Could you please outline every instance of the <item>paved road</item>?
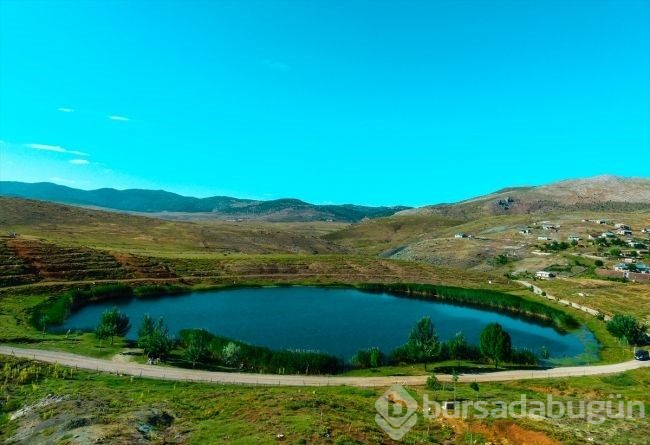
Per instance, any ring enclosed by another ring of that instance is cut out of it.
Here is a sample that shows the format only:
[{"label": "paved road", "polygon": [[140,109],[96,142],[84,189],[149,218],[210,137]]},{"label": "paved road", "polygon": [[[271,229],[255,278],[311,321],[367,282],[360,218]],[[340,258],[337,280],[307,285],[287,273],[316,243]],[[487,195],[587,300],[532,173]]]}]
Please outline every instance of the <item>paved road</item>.
[{"label": "paved road", "polygon": [[[296,386],[323,386],[344,385],[362,387],[386,387],[396,383],[406,385],[424,385],[427,376],[381,377],[338,377],[260,374],[215,372],[131,363],[123,363],[102,359],[88,357],[65,352],[31,349],[16,348],[9,346],[0,346],[0,354],[8,355],[94,371],[158,379],[184,381],[253,385]],[[592,366],[566,367],[532,371],[518,370],[504,371],[480,374],[459,375],[459,382],[483,382],[537,379],[551,377],[572,377],[618,373],[643,367],[650,367],[650,362],[629,361],[615,364]],[[437,378],[441,381],[451,381],[451,376],[438,374]]]}]

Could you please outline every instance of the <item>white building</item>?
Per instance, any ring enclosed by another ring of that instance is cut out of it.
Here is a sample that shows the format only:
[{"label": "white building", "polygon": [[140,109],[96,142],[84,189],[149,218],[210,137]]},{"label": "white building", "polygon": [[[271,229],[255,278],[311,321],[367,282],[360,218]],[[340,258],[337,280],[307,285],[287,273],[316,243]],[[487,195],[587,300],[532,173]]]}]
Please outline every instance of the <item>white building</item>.
[{"label": "white building", "polygon": [[539,271],[535,273],[536,278],[543,279],[551,279],[555,277],[555,275],[553,272],[547,271]]}]

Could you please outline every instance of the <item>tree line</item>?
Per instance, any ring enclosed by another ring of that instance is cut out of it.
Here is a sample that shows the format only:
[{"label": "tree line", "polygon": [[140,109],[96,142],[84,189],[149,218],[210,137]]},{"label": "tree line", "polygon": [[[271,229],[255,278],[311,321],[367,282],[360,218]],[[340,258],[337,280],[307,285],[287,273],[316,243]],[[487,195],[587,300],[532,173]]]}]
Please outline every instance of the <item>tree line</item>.
[{"label": "tree line", "polygon": [[[375,368],[388,364],[411,363],[423,363],[426,372],[428,363],[445,360],[483,360],[494,362],[496,368],[505,361],[521,364],[537,364],[538,358],[531,350],[514,350],[509,334],[497,323],[488,324],[482,331],[479,346],[469,344],[462,332],[446,342],[440,341],[430,317],[423,317],[412,327],[407,342],[387,355],[378,348],[358,351],[349,363],[331,355],[314,351],[292,350],[275,350],[215,335],[203,329],[187,329],[180,331],[178,338],[172,337],[162,317],[155,320],[145,313],[138,330],[137,344],[150,360],[166,360],[174,349],[179,349],[182,358],[193,367],[218,366],[253,372],[284,374],[336,374],[352,367],[361,368]],[[132,328],[128,316],[114,307],[103,312],[94,332],[100,342],[107,340],[113,345],[115,337],[124,336]]]},{"label": "tree line", "polygon": [[[426,372],[428,363],[449,360],[457,360],[459,365],[461,360],[467,360],[476,361],[480,360],[491,361],[498,367],[500,363],[507,361],[513,363],[529,365],[536,365],[540,358],[531,350],[513,348],[510,336],[499,323],[488,324],[481,333],[479,345],[473,345],[468,343],[464,334],[460,332],[447,341],[440,341],[438,337],[433,323],[430,317],[423,317],[411,329],[407,342],[386,355],[377,348],[358,351],[352,359],[352,366],[359,368],[376,368],[382,365],[405,363],[422,363]],[[548,358],[543,350],[540,354]]]}]

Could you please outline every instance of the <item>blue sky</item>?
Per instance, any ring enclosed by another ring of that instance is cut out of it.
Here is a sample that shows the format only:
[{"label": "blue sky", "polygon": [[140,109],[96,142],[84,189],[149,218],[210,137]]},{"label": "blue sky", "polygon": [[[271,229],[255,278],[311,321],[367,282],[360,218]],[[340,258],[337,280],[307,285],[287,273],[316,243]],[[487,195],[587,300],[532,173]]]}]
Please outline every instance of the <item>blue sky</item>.
[{"label": "blue sky", "polygon": [[81,188],[159,188],[197,196],[221,194],[264,199],[294,197],[317,203],[405,204],[420,205],[458,200],[509,186],[535,184],[606,173],[629,176],[650,176],[650,1],[584,1],[258,1],[62,1],[40,2],[0,0],[0,176],[3,180],[50,181]]}]

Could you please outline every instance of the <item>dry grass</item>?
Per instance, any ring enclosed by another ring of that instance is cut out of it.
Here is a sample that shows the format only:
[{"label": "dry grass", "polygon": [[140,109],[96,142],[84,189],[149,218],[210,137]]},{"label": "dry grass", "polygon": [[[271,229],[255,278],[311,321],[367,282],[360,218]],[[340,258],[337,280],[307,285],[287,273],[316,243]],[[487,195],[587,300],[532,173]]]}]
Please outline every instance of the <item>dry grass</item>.
[{"label": "dry grass", "polygon": [[[208,253],[332,253],[345,251],[340,247],[319,237],[330,229],[326,223],[276,223],[254,222],[239,223],[235,222],[174,222],[140,216],[94,210],[36,201],[0,197],[0,233],[16,232],[25,237],[40,238],[63,245],[104,249],[149,255],[179,252]],[[342,226],[338,223],[332,223],[332,230]]]},{"label": "dry grass", "polygon": [[[608,315],[619,314],[633,314],[644,319],[650,325],[650,284],[612,281],[591,279],[559,279],[535,283],[550,294],[574,302],[597,309]],[[579,293],[585,295],[580,297]]]}]

